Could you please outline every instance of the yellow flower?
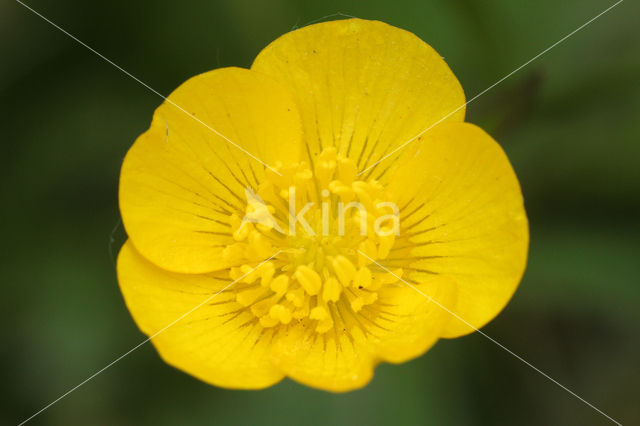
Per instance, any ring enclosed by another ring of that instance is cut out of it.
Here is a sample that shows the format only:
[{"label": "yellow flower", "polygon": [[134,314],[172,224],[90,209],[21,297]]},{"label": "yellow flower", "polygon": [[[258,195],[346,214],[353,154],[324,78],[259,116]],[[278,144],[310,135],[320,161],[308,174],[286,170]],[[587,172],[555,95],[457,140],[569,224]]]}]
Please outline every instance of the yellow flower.
[{"label": "yellow flower", "polygon": [[118,277],[126,303],[140,329],[150,337],[164,361],[208,383],[229,388],[257,389],[271,386],[286,376],[307,385],[331,391],[345,391],[364,386],[372,378],[374,366],[381,361],[400,363],[421,355],[439,339],[461,336],[485,325],[504,307],[516,289],[525,267],[528,243],[528,226],[518,181],[502,149],[487,133],[464,121],[464,93],[458,81],[438,53],[411,33],[378,22],[352,19],[315,24],[283,35],[259,53],[250,70],[235,68],[219,69],[188,79],[155,112],[150,128],[137,139],[125,158],[120,179],[120,208],[129,239],[118,256]]}]

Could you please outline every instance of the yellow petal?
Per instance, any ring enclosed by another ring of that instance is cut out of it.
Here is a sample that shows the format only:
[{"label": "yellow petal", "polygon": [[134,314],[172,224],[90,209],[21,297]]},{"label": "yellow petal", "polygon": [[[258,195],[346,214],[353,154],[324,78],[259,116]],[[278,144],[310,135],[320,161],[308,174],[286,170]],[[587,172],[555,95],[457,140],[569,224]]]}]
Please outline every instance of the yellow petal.
[{"label": "yellow petal", "polygon": [[517,287],[525,268],[528,246],[528,226],[519,183],[506,156],[498,144],[487,134],[476,126],[465,123],[452,123],[439,126],[429,131],[399,162],[400,166],[389,179],[388,192],[396,195],[398,206],[405,206],[401,212],[401,235],[409,238],[414,247],[403,260],[411,262],[411,268],[405,268],[405,277],[419,282],[435,275],[451,277],[457,286],[457,303],[453,311],[473,327],[458,320],[450,321],[443,337],[456,337],[483,326],[500,312],[511,297]]},{"label": "yellow petal", "polygon": [[[428,282],[414,285],[430,299],[404,283],[387,287],[377,293],[375,303],[363,305],[356,314],[342,305],[331,305],[327,307],[316,307],[311,312],[311,319],[319,320],[318,327],[322,328],[322,334],[305,322],[290,327],[288,331],[274,339],[272,354],[273,362],[289,377],[309,386],[336,392],[350,391],[366,385],[372,379],[374,366],[381,360],[397,363],[406,361],[422,354],[434,344],[440,336],[444,327],[450,320],[451,316],[445,309],[454,302],[455,289],[450,280],[442,278],[431,278]],[[323,328],[325,324],[333,325],[327,331]]]},{"label": "yellow petal", "polygon": [[283,375],[273,367],[269,359],[270,344],[276,329],[265,329],[257,323],[255,316],[236,302],[234,292],[223,292],[211,298],[215,294],[228,286],[230,281],[216,278],[216,274],[186,275],[163,271],[138,254],[131,243],[127,242],[121,250],[118,259],[118,279],[127,306],[137,324],[144,333],[152,337],[151,341],[166,362],[208,383],[229,388],[254,389],[268,387],[282,379]]},{"label": "yellow petal", "polygon": [[[385,329],[379,331],[380,341],[376,349],[378,356],[388,362],[399,363],[408,361],[425,353],[441,336],[445,328],[453,320],[450,312],[456,296],[456,287],[454,281],[448,278],[439,276],[433,276],[420,283],[410,281],[404,278],[411,286],[402,281],[395,286],[386,286],[377,293],[382,303],[362,310],[361,315],[369,313],[379,326]],[[384,314],[376,319],[372,314],[376,312]]]},{"label": "yellow petal", "polygon": [[[242,218],[246,203],[245,188],[255,188],[264,177],[264,166],[251,155],[271,166],[298,160],[301,146],[301,128],[296,106],[287,91],[269,77],[238,68],[225,68],[199,75],[188,80],[175,90],[155,112],[150,129],[139,137],[129,151],[122,167],[120,183],[120,207],[126,231],[139,252],[161,268],[181,273],[203,273],[227,267],[238,257],[223,251],[225,245],[232,242],[231,213]],[[212,129],[225,136],[241,149],[216,134]]]},{"label": "yellow petal", "polygon": [[297,381],[312,387],[335,392],[343,392],[359,388],[367,384],[371,380],[375,363],[374,346],[362,337],[355,337],[344,331],[342,323],[338,322],[326,331],[325,325],[329,325],[333,321],[330,317],[319,322],[317,326],[321,329],[322,333],[316,331],[316,325],[311,325],[304,322],[290,327],[287,333],[279,336],[274,342],[272,349],[272,360],[275,365],[282,369],[287,376]]},{"label": "yellow petal", "polygon": [[[315,24],[283,35],[264,49],[254,61],[251,69],[273,76],[290,89],[300,109],[308,152],[312,159],[325,147],[335,146],[340,154],[355,160],[361,171],[423,130],[457,109],[447,120],[464,121],[464,92],[455,76],[437,52],[413,34],[381,22],[356,19],[348,19]],[[376,177],[391,158],[372,171],[371,176]]]}]

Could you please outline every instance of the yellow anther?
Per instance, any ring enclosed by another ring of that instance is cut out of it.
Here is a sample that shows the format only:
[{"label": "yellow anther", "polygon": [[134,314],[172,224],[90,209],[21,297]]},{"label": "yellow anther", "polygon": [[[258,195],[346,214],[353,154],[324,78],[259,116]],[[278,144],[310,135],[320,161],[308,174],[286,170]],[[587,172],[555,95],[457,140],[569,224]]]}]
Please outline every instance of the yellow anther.
[{"label": "yellow anther", "polygon": [[260,268],[261,274],[261,285],[264,287],[268,287],[270,284],[272,280],[275,273],[275,267],[273,263],[269,261],[269,262],[264,263]]},{"label": "yellow anther", "polygon": [[310,298],[306,297],[303,302],[303,305],[294,311],[292,315],[294,318],[299,319],[307,318],[310,314],[309,303]]},{"label": "yellow anther", "polygon": [[318,294],[322,285],[320,277],[316,271],[309,267],[305,265],[301,265],[297,267],[296,272],[293,274],[293,278],[296,279],[307,293],[308,294],[313,296]]},{"label": "yellow anther", "polygon": [[269,311],[269,316],[274,319],[275,319],[284,324],[288,324],[292,318],[290,310],[284,306],[280,304],[276,304],[271,307]]},{"label": "yellow anther", "polygon": [[333,325],[333,320],[326,306],[319,305],[311,310],[309,317],[310,319],[319,321],[316,327],[316,331],[319,333],[324,333],[331,329]]},{"label": "yellow anther", "polygon": [[295,306],[297,307],[301,307],[304,305],[305,299],[305,293],[303,289],[299,288],[288,291],[285,298]]},{"label": "yellow anther", "polygon": [[338,301],[340,297],[342,287],[335,277],[329,277],[325,282],[323,286],[323,290],[322,297],[325,302],[333,301],[334,302]]},{"label": "yellow anther", "polygon": [[313,177],[313,174],[311,170],[307,168],[298,171],[295,175],[295,180],[296,184],[303,184],[310,181]]},{"label": "yellow anther", "polygon": [[272,280],[270,284],[270,288],[277,294],[283,294],[287,291],[289,283],[289,278],[287,275],[281,274]]},{"label": "yellow anther", "polygon": [[357,177],[358,170],[356,165],[354,161],[348,159],[342,158],[338,158],[338,175],[339,179],[347,184],[351,184]]},{"label": "yellow anther", "polygon": [[311,311],[309,315],[309,318],[313,320],[318,320],[320,321],[325,319],[329,317],[329,314],[326,308],[322,306],[315,306]]},{"label": "yellow anther", "polygon": [[343,255],[339,255],[330,259],[331,264],[340,282],[344,287],[349,286],[356,273],[356,269],[352,262]]},{"label": "yellow anther", "polygon": [[375,302],[378,298],[377,292],[371,291],[359,290],[355,290],[355,296],[350,294],[349,299],[350,305],[354,312],[360,311],[364,306],[369,305]]},{"label": "yellow anther", "polygon": [[259,278],[261,274],[260,270],[264,264],[257,268],[251,266],[247,264],[245,264],[240,267],[240,271],[242,272],[241,278],[240,276],[239,281],[247,283],[252,283]]}]

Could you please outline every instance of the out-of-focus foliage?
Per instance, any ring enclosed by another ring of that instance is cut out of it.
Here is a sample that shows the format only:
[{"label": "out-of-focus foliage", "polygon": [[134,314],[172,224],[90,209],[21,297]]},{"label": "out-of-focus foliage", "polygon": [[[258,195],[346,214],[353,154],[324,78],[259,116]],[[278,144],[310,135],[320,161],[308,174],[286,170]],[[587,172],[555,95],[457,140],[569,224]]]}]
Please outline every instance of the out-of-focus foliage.
[{"label": "out-of-focus foliage", "polygon": [[[468,106],[468,120],[485,128],[504,146],[521,180],[532,227],[529,269],[511,304],[484,331],[624,424],[640,424],[637,402],[640,350],[640,261],[640,84],[639,4],[628,0]],[[162,100],[15,2],[0,3],[0,100],[2,215],[3,237],[0,362],[3,380],[0,408],[0,423],[16,424],[144,339],[129,316],[117,287],[113,257],[124,238],[117,207],[117,181],[122,157],[137,135],[147,128],[153,110]],[[259,393],[212,388],[164,364],[147,344],[39,416],[36,424],[292,424],[329,422],[375,424],[607,424],[603,417],[478,334],[439,343],[422,358],[399,366],[381,366],[368,388],[344,395],[325,394],[287,381]],[[336,12],[388,22],[416,33],[440,52],[457,75],[469,99],[613,3],[605,1],[534,2],[450,0],[408,1],[192,1],[85,2],[30,0],[28,4],[165,95],[188,77],[219,66],[248,66],[259,50],[281,33]]]}]

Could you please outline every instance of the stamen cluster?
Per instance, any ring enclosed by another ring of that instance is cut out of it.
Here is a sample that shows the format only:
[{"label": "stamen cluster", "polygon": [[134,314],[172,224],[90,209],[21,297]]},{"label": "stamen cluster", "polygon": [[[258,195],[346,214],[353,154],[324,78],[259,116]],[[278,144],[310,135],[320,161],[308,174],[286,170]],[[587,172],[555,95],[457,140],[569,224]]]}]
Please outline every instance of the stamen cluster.
[{"label": "stamen cluster", "polygon": [[[395,243],[399,224],[396,216],[389,215],[387,197],[382,186],[376,181],[359,180],[355,162],[337,154],[335,148],[326,148],[316,159],[312,168],[305,162],[274,167],[277,172],[267,171],[266,179],[254,192],[247,190],[247,200],[244,219],[234,215],[231,220],[234,242],[225,248],[222,256],[232,264],[241,265],[230,269],[230,278],[237,281],[234,287],[236,301],[255,315],[263,327],[285,326],[293,321],[305,321],[319,333],[325,333],[334,327],[336,316],[347,310],[357,313],[378,300],[378,289],[396,282],[403,271],[398,267],[392,274],[379,268],[371,259],[378,261],[386,259]],[[280,253],[254,270],[262,259],[268,258],[275,253]]]}]

